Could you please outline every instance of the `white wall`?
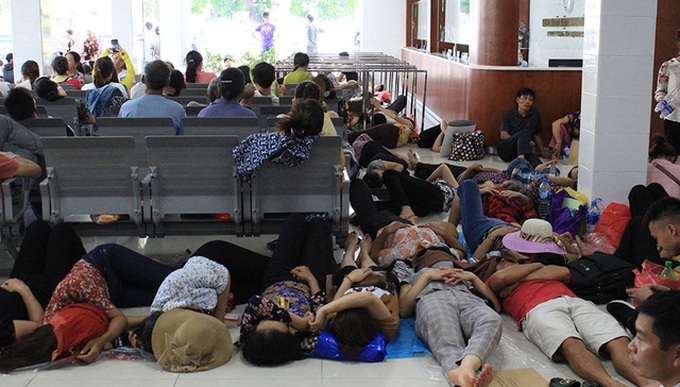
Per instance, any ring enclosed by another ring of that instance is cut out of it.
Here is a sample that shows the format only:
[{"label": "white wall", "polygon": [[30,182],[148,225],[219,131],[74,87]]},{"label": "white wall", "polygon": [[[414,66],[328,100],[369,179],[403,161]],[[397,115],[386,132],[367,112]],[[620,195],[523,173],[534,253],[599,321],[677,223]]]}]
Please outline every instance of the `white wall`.
[{"label": "white wall", "polygon": [[584,27],[543,27],[542,22],[547,18],[584,17],[585,5],[586,0],[574,0],[574,6],[572,11],[568,13],[564,8],[564,0],[530,0],[529,35],[529,65],[533,67],[548,67],[548,59],[581,59],[583,56],[583,37],[559,37],[547,36],[548,31],[584,31]]},{"label": "white wall", "polygon": [[396,57],[400,57],[400,51],[401,47],[405,46],[406,36],[406,0],[364,0],[360,1],[358,13],[361,12],[361,51],[368,52],[381,52]]},{"label": "white wall", "polygon": [[21,65],[27,60],[33,60],[37,62],[42,70],[43,68],[43,52],[41,43],[42,37],[40,5],[40,0],[11,0],[12,29],[14,62],[14,73],[16,82],[21,80]]}]

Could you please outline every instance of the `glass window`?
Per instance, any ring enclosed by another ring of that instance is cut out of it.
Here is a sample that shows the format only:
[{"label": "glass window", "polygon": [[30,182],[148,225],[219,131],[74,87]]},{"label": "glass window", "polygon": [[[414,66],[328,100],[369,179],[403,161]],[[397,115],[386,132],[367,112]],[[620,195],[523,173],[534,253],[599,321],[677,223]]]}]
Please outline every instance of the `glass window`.
[{"label": "glass window", "polygon": [[[51,63],[53,58],[69,51],[76,51],[83,55],[86,40],[98,41],[100,51],[107,47],[112,37],[111,10],[111,0],[92,1],[88,0],[41,0],[44,65],[41,74],[52,74]],[[92,61],[97,60],[93,57]]]}]

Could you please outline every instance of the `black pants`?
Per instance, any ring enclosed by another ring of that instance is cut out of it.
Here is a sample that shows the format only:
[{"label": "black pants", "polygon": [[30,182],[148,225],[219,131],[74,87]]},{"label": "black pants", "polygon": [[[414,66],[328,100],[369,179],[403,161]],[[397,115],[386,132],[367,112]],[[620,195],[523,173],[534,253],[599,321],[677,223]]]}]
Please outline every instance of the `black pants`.
[{"label": "black pants", "polygon": [[[85,253],[82,243],[72,228],[64,224],[57,225],[53,229],[46,221],[35,221],[26,230],[22,245],[13,268],[10,274],[10,278],[18,278],[25,282],[31,290],[43,308],[47,305],[56,285],[61,281],[74,265]],[[28,320],[28,314],[24,302],[18,293],[5,291],[0,289],[0,326],[2,330],[0,334],[0,339],[5,345],[13,341],[14,329],[11,320]]]},{"label": "black pants", "polygon": [[328,226],[322,219],[316,218],[307,222],[303,214],[292,214],[285,220],[273,254],[264,273],[262,285],[265,288],[276,282],[296,279],[289,272],[297,266],[304,265],[308,267],[317,280],[320,287],[324,289],[326,275],[333,274],[336,266],[332,251],[332,243],[331,232]]},{"label": "black pants", "polygon": [[680,122],[665,119],[664,122],[664,135],[668,142],[675,148],[676,152],[680,153]]},{"label": "black pants", "polygon": [[504,161],[509,162],[515,159],[520,155],[524,155],[525,159],[534,167],[542,163],[541,162],[540,158],[531,153],[530,146],[530,141],[532,140],[533,134],[526,129],[512,135],[507,139],[498,141],[497,148],[499,157]]},{"label": "black pants", "polygon": [[436,186],[425,180],[413,177],[406,173],[402,173],[392,170],[386,170],[383,174],[383,181],[390,194],[394,213],[399,213],[402,206],[406,205],[410,205],[415,215],[420,217],[428,215],[435,212],[441,212],[443,208],[444,198],[441,192]]},{"label": "black pants", "polygon": [[394,155],[386,148],[375,141],[370,141],[365,143],[362,149],[360,158],[359,159],[359,163],[361,167],[366,168],[371,161],[378,159],[385,161],[395,162],[401,164],[405,170],[408,169],[408,165],[403,159],[398,157]]},{"label": "black pants", "polygon": [[389,149],[395,148],[397,146],[400,133],[400,129],[396,126],[392,124],[388,124],[384,123],[359,132],[352,132],[348,133],[348,140],[351,145],[361,134],[367,134],[377,143]]},{"label": "black pants", "polygon": [[664,188],[659,183],[653,183],[646,187],[642,185],[637,185],[632,188],[628,196],[632,217],[624,230],[619,246],[614,255],[635,265],[641,269],[642,262],[646,259],[659,264],[663,264],[658,250],[656,241],[651,235],[648,228],[642,222],[644,215],[651,204],[658,199],[668,196]]},{"label": "black pants", "polygon": [[437,125],[422,131],[419,136],[417,143],[418,147],[422,148],[426,148],[430,149],[434,144],[437,138],[441,132],[441,125]]},{"label": "black pants", "polygon": [[364,234],[369,234],[374,240],[378,231],[383,227],[394,221],[400,221],[407,224],[411,223],[401,218],[387,209],[379,209],[373,201],[371,196],[370,189],[364,181],[359,179],[352,179],[350,186],[350,202],[356,214],[354,222],[358,224]]},{"label": "black pants", "polygon": [[246,303],[251,296],[261,294],[264,289],[262,285],[263,281],[263,275],[270,261],[270,257],[254,252],[228,242],[216,240],[208,242],[203,245],[195,252],[194,256],[203,256],[221,264],[228,269],[231,277],[231,291],[234,295],[234,304],[241,304]]},{"label": "black pants", "polygon": [[[439,166],[438,164],[429,164],[418,162],[414,171],[414,175],[419,178],[424,180],[428,178]],[[445,164],[449,169],[452,173],[454,177],[456,177],[463,173],[467,168],[446,163]]]}]

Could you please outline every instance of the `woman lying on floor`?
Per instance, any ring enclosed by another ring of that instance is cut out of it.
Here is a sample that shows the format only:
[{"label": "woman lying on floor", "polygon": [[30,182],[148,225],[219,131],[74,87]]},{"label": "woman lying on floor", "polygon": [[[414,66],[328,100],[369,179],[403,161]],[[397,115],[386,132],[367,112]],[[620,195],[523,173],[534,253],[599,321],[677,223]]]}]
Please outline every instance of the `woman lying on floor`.
[{"label": "woman lying on floor", "polygon": [[[460,260],[465,258],[465,250],[458,240],[458,235],[452,223],[441,222],[415,226],[410,220],[400,217],[386,208],[379,208],[373,200],[368,186],[363,180],[353,179],[350,185],[350,202],[356,213],[354,222],[360,226],[363,233],[369,234],[373,241],[369,254],[371,258],[378,266],[387,267],[396,260],[409,260],[414,267],[419,267],[422,263],[433,259],[448,260],[454,259]],[[408,205],[404,205],[401,209],[401,213],[412,211]]]},{"label": "woman lying on floor", "polygon": [[56,287],[44,312],[37,301],[27,305],[32,322],[23,325],[30,325],[33,331],[0,351],[0,370],[6,371],[69,357],[88,363],[94,362],[107,344],[123,333],[127,326],[128,320],[117,307],[132,307],[149,305],[164,278],[176,268],[161,264],[114,243],[99,246],[76,262],[66,276]]},{"label": "woman lying on floor", "polygon": [[315,332],[324,329],[333,336],[337,343],[341,358],[352,360],[360,358],[365,347],[375,340],[378,333],[382,334],[388,342],[396,333],[400,324],[397,291],[398,281],[394,276],[374,264],[369,255],[372,244],[371,238],[367,235],[361,240],[358,260],[355,262],[355,254],[359,240],[355,232],[351,232],[345,240],[345,250],[339,274],[335,276],[336,294],[334,300],[318,309],[310,325],[310,329]]},{"label": "woman lying on floor", "polygon": [[336,265],[333,255],[331,233],[326,223],[317,217],[307,222],[303,214],[293,214],[288,217],[284,223],[273,254],[264,273],[263,284],[265,290],[259,295],[251,297],[242,316],[240,343],[245,360],[257,365],[276,365],[303,358],[305,351],[313,350],[316,343],[316,335],[310,332],[310,323],[318,309],[326,302],[326,291],[330,289],[334,270]]}]

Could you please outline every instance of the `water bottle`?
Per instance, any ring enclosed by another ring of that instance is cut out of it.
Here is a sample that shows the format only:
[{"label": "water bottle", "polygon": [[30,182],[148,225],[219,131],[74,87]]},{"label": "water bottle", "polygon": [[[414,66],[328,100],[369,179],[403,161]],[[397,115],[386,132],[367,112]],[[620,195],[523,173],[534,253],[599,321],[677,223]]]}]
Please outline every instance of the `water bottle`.
[{"label": "water bottle", "polygon": [[564,164],[569,164],[570,148],[568,144],[565,144],[565,145],[562,152],[562,163]]},{"label": "water bottle", "polygon": [[673,265],[672,261],[665,261],[665,267],[662,271],[660,275],[660,278],[666,280],[673,281],[677,281],[678,279],[677,273],[673,270]]},{"label": "water bottle", "polygon": [[539,217],[544,220],[548,220],[550,209],[551,194],[549,182],[547,177],[544,177],[542,180],[538,190],[539,203],[538,208]]},{"label": "water bottle", "polygon": [[586,217],[586,233],[592,233],[594,229],[596,224],[599,219],[601,212],[599,205],[599,203],[603,200],[599,198],[593,200],[587,212]]}]

